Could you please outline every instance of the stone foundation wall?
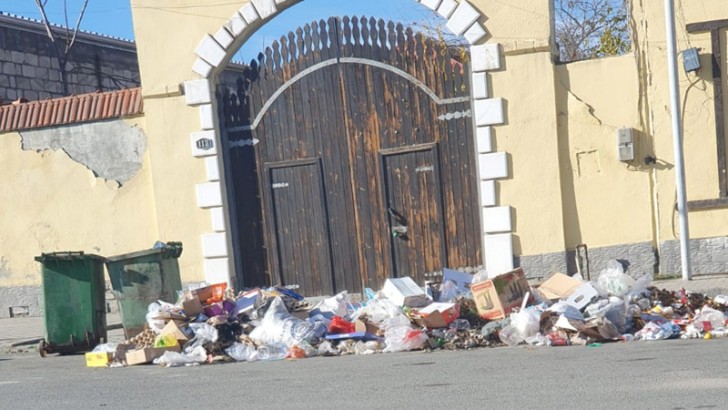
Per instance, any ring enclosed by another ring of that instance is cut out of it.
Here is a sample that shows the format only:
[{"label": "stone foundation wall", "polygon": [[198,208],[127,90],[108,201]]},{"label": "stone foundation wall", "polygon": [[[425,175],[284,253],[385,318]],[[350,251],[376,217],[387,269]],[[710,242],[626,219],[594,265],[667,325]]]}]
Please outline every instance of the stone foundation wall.
[{"label": "stone foundation wall", "polygon": [[[0,15],[0,101],[6,103],[22,98],[32,101],[63,96],[59,63],[52,44],[46,34],[43,25],[38,22]],[[136,48],[133,42],[85,33],[80,33],[72,49],[67,66],[67,81],[69,88],[69,94],[80,94],[121,89],[140,86],[140,79]]]}]

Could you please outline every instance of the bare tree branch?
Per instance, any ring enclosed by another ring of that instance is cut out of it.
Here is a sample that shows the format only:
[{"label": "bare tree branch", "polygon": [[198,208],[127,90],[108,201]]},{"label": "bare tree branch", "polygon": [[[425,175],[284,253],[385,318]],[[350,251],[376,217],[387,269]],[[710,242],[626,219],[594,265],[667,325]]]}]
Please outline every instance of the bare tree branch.
[{"label": "bare tree branch", "polygon": [[90,0],[85,0],[83,4],[82,8],[80,12],[75,26],[73,35],[67,47],[67,51],[70,51],[70,49],[74,44],[76,40],[80,27],[82,21],[88,4]]},{"label": "bare tree branch", "polygon": [[68,5],[67,0],[63,0],[63,8],[65,24],[65,43],[61,46],[55,34],[62,35],[60,30],[55,31],[46,13],[46,6],[49,0],[34,0],[42,17],[42,22],[46,30],[47,35],[53,46],[59,66],[61,84],[64,96],[69,94],[67,77],[68,73],[68,69],[67,65],[69,56],[77,38],[83,18],[89,2],[89,0],[84,0],[82,7],[77,18],[75,26],[71,28],[68,17]]},{"label": "bare tree branch", "polygon": [[56,40],[54,35],[48,18],[45,10],[45,6],[48,0],[43,1],[39,0],[35,0],[40,12],[42,17],[42,21],[46,30],[47,34],[51,41],[55,44]]}]

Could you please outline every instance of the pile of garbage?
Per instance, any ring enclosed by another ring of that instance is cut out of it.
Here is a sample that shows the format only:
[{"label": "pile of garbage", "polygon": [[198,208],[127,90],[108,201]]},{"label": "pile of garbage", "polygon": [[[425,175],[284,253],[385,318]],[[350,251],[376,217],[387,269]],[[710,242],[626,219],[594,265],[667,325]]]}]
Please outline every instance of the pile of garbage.
[{"label": "pile of garbage", "polygon": [[378,293],[366,288],[360,302],[354,302],[347,291],[312,304],[292,289],[282,287],[256,288],[235,294],[225,283],[185,290],[175,304],[160,301],[149,306],[146,331],[122,343],[101,345],[87,355],[87,365],[119,367],[147,363],[172,366],[238,361],[260,361],[344,355],[385,353],[418,350],[453,350],[518,345],[543,346],[598,345],[602,343],[683,338],[712,338],[728,335],[725,324],[728,295],[711,298],[683,290],[672,292],[652,287],[652,276],[648,275],[636,280],[626,274],[618,261],[612,261],[593,281],[557,273],[537,287],[530,287],[522,268],[496,277],[481,271],[475,275],[445,269],[440,283],[428,283],[422,288],[409,277],[388,280]]}]

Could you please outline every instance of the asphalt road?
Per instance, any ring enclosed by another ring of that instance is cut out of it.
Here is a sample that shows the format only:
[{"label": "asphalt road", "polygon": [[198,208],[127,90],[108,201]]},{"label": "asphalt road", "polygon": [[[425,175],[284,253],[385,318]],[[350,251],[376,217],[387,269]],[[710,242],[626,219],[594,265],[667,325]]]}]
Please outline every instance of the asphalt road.
[{"label": "asphalt road", "polygon": [[456,409],[479,408],[514,409],[728,409],[728,367],[726,360],[728,339],[621,343],[592,348],[581,347],[503,348],[456,352],[382,354],[369,356],[353,356],[259,363],[237,363],[166,369],[152,365],[113,369],[87,369],[82,356],[54,356],[44,359],[28,354],[0,355],[0,408],[5,409],[202,409],[225,408],[427,409],[442,408]]}]

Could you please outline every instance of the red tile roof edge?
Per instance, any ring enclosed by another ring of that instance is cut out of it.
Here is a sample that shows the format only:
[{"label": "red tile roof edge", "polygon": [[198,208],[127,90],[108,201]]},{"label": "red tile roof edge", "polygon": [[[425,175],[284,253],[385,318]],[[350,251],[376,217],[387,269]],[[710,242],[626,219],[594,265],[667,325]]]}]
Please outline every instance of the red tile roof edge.
[{"label": "red tile roof edge", "polygon": [[115,118],[120,118],[143,114],[143,100],[140,87],[106,92],[100,92],[38,101],[14,103],[0,106],[0,132],[16,131],[90,122]]}]

